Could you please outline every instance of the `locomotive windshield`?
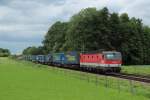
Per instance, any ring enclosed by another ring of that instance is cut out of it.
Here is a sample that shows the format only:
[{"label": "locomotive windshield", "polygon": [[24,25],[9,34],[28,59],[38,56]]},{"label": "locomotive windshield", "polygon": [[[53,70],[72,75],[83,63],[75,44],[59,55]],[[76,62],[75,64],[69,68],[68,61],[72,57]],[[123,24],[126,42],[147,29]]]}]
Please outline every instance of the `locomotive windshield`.
[{"label": "locomotive windshield", "polygon": [[104,53],[105,59],[110,60],[120,60],[121,58],[121,53],[117,52],[107,52],[109,53]]}]

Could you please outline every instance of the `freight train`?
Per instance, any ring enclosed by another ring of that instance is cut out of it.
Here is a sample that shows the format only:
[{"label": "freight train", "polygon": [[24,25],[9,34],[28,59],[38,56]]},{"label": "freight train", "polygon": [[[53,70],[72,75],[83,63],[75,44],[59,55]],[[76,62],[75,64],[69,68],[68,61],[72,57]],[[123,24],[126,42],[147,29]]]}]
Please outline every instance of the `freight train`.
[{"label": "freight train", "polygon": [[69,51],[71,52],[52,53],[51,53],[47,55],[24,55],[24,59],[29,61],[36,62],[43,64],[45,64],[53,66],[63,67],[73,69],[84,70],[89,71],[106,72],[120,72],[121,69],[122,59],[121,53],[116,51],[105,51],[94,53],[80,53],[73,51]]}]

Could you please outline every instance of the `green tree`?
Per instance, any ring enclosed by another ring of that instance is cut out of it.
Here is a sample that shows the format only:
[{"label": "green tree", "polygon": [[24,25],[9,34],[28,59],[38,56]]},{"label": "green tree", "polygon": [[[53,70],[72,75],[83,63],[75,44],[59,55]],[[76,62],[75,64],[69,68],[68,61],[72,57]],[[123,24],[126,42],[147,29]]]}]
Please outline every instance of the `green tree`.
[{"label": "green tree", "polygon": [[11,55],[10,51],[7,49],[0,48],[0,57],[7,57]]},{"label": "green tree", "polygon": [[24,48],[23,54],[26,55],[36,55],[45,54],[43,47],[39,46],[39,47],[32,46],[34,47],[29,47],[25,49]]},{"label": "green tree", "polygon": [[65,35],[67,30],[68,24],[69,23],[62,22],[64,23],[57,21],[59,22],[57,22],[51,26],[46,35],[44,40],[43,41],[44,48],[45,48],[47,53],[49,53],[51,51],[55,52],[56,51],[60,51],[64,49],[64,46],[63,48],[65,41]]},{"label": "green tree", "polygon": [[46,53],[53,52],[65,51],[69,50],[84,51],[93,51],[101,49],[108,50],[116,50],[121,52],[123,56],[123,63],[126,64],[150,64],[150,59],[149,61],[150,53],[150,29],[149,27],[142,24],[142,20],[132,17],[134,18],[129,18],[128,14],[124,13],[120,15],[117,14],[119,13],[110,13],[108,9],[105,7],[102,9],[98,10],[95,8],[89,8],[83,9],[78,13],[72,16],[70,20],[67,22],[61,22],[59,21],[53,24],[49,29],[44,39],[42,48]]}]

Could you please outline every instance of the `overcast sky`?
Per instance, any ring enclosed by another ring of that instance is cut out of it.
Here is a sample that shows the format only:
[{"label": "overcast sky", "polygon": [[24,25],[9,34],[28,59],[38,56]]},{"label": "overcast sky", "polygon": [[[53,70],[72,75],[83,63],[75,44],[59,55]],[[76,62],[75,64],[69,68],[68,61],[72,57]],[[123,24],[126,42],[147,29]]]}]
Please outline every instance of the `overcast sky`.
[{"label": "overcast sky", "polygon": [[99,9],[103,8],[104,6],[108,7],[111,12],[116,12],[121,13],[126,12],[128,13],[130,17],[135,17],[143,19],[143,23],[147,25],[150,25],[150,0],[0,0],[0,48],[7,48],[11,50],[11,52],[16,53],[21,53],[23,49],[29,46],[37,46],[41,45],[41,41],[42,41],[49,27],[56,21],[67,21],[74,14],[78,12],[83,8],[91,7],[95,7]]}]

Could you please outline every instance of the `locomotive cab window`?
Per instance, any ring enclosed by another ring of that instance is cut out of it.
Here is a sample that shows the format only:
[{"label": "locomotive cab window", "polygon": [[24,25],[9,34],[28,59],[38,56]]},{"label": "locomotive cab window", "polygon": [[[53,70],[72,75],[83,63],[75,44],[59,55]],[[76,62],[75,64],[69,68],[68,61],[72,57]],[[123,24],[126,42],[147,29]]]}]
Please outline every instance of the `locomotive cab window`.
[{"label": "locomotive cab window", "polygon": [[121,59],[121,54],[119,53],[106,53],[105,56],[106,59],[110,60],[114,60]]}]

